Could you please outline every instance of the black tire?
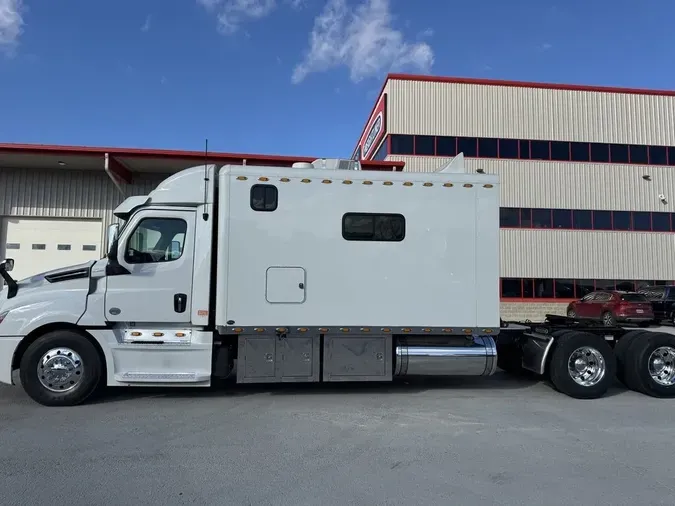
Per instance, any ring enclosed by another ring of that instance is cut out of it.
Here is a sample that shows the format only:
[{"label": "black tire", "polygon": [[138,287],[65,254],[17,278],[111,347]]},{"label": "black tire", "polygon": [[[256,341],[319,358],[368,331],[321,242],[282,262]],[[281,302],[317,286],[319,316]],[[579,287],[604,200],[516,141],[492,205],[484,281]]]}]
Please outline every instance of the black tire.
[{"label": "black tire", "polygon": [[[102,370],[101,358],[95,346],[84,336],[74,331],[68,330],[61,330],[48,333],[42,336],[29,346],[21,359],[20,368],[20,377],[23,388],[30,397],[40,404],[47,406],[71,406],[79,404],[86,400],[94,393],[101,382]],[[62,383],[65,391],[54,391],[43,385],[42,381],[50,381],[48,377],[38,375],[38,368],[44,356],[52,360],[58,356],[66,363],[65,368],[73,368],[66,373],[68,379],[54,382],[51,386],[57,390]],[[52,350],[59,350],[56,354],[49,356],[45,355]],[[76,360],[78,355],[81,360]]]},{"label": "black tire", "polygon": [[602,322],[604,326],[609,327],[615,327],[616,325],[616,320],[614,316],[611,312],[604,312],[602,315]]},{"label": "black tire", "polygon": [[[561,334],[556,340],[550,361],[549,376],[552,383],[557,390],[571,397],[581,399],[593,399],[602,397],[613,384],[616,373],[616,359],[612,349],[602,337],[584,332],[568,331]],[[573,379],[568,370],[568,363],[573,353],[581,347],[591,347],[601,355],[605,365],[604,374],[594,384],[586,386],[579,384]]]},{"label": "black tire", "polygon": [[630,331],[622,335],[618,340],[614,348],[614,353],[616,357],[617,365],[617,377],[623,384],[627,386],[625,376],[625,359],[627,351],[629,347],[635,339],[644,338],[645,335],[650,334],[650,331],[639,330],[634,331]]},{"label": "black tire", "polygon": [[[624,353],[624,374],[626,386],[630,389],[656,398],[670,398],[675,397],[675,385],[665,385],[658,383],[649,373],[649,359],[653,352],[659,348],[664,347],[675,349],[675,336],[667,333],[645,332],[646,335],[638,339],[633,339],[628,345]],[[667,367],[675,368],[675,362],[671,356],[666,363]]]}]

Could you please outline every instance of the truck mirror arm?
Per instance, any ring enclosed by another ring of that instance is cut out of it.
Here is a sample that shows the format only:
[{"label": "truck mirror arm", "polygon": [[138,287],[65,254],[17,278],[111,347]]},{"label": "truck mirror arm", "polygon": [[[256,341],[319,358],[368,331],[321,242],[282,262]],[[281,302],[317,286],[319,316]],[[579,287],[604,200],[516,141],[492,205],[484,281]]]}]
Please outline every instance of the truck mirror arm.
[{"label": "truck mirror arm", "polygon": [[120,265],[117,258],[119,243],[118,239],[115,239],[111,246],[107,256],[108,260],[108,264],[106,266],[106,276],[113,276],[130,274],[129,270],[124,267],[125,266]]},{"label": "truck mirror arm", "polygon": [[7,284],[8,288],[8,300],[16,296],[18,292],[18,284],[6,270],[5,261],[0,264],[0,277],[2,277]]}]

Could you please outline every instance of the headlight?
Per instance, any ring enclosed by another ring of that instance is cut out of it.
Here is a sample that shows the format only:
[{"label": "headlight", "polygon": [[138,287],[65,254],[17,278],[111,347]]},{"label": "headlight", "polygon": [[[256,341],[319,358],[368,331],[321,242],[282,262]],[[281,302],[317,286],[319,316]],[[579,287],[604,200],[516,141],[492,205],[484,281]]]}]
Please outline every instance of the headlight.
[{"label": "headlight", "polygon": [[9,312],[10,311],[0,312],[0,324],[1,324]]}]

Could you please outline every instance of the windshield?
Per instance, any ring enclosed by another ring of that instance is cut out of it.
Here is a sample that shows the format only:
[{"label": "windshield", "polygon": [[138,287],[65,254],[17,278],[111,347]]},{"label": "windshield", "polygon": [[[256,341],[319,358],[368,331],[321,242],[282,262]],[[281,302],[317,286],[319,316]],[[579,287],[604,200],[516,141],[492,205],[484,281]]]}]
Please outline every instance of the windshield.
[{"label": "windshield", "polygon": [[635,293],[628,293],[630,294],[625,294],[621,295],[621,299],[622,301],[631,302],[648,302],[646,297],[644,295]]}]

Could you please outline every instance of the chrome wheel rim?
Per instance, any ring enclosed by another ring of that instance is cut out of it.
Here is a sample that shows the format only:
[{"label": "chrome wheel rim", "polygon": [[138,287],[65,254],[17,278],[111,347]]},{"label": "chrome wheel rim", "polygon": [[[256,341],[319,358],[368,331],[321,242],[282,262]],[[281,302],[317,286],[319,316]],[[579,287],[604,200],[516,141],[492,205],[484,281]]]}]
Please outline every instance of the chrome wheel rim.
[{"label": "chrome wheel rim", "polygon": [[651,353],[648,360],[649,374],[656,383],[663,386],[673,386],[675,383],[675,348],[668,346],[664,346],[656,349]]},{"label": "chrome wheel rim", "polygon": [[603,316],[603,320],[606,326],[611,326],[613,323],[611,314],[608,313]]},{"label": "chrome wheel rim", "polygon": [[604,358],[600,352],[594,348],[590,347],[582,347],[575,350],[570,356],[568,363],[568,372],[571,378],[578,384],[585,387],[590,387],[599,383],[604,377],[606,373],[606,363]]},{"label": "chrome wheel rim", "polygon": [[37,374],[40,382],[43,387],[53,392],[67,392],[76,388],[81,380],[83,371],[83,366],[81,357],[74,350],[64,347],[52,349],[45,353],[39,361],[37,368]]},{"label": "chrome wheel rim", "polygon": [[572,318],[576,317],[576,315],[575,311],[571,310],[570,311],[569,310],[567,314],[568,316],[568,317]]}]

